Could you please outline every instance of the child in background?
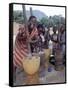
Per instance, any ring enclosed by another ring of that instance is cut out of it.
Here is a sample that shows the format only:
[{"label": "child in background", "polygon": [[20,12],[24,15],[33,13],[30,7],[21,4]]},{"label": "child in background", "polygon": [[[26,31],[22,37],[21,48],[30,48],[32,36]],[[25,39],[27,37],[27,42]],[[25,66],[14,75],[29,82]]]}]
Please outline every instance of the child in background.
[{"label": "child in background", "polygon": [[51,39],[53,42],[53,55],[54,55],[56,50],[58,47],[58,34],[56,34],[57,28],[58,27],[54,26],[53,31],[54,32],[51,37]]},{"label": "child in background", "polygon": [[38,42],[39,51],[42,51],[45,47],[45,37],[44,36],[45,32],[44,28],[42,24],[39,24],[37,28],[38,29],[38,33],[39,37]]}]

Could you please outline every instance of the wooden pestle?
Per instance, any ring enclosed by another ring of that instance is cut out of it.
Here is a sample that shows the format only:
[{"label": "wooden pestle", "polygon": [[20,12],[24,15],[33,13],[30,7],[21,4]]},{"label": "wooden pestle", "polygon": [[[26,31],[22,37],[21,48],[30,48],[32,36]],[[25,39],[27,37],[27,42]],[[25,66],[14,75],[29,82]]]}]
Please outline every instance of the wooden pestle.
[{"label": "wooden pestle", "polygon": [[32,56],[31,51],[31,49],[29,41],[29,34],[28,27],[28,23],[26,15],[26,12],[25,5],[22,5],[23,10],[23,14],[25,26],[27,38],[28,49],[29,53],[29,57],[31,57]]}]

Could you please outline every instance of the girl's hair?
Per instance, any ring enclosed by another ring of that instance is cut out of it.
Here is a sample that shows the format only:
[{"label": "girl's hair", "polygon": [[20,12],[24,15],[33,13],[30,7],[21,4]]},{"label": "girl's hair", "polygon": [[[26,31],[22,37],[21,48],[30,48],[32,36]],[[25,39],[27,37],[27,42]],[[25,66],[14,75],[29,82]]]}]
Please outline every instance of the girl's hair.
[{"label": "girl's hair", "polygon": [[29,21],[33,18],[37,18],[34,16],[30,16],[28,21]]},{"label": "girl's hair", "polygon": [[39,29],[40,28],[44,29],[44,28],[42,24],[38,24],[37,28]]},{"label": "girl's hair", "polygon": [[[45,30],[43,24],[38,24],[37,28],[39,32],[44,33],[42,34],[44,35],[45,34]],[[39,28],[43,28],[42,29],[40,32],[39,29]]]}]

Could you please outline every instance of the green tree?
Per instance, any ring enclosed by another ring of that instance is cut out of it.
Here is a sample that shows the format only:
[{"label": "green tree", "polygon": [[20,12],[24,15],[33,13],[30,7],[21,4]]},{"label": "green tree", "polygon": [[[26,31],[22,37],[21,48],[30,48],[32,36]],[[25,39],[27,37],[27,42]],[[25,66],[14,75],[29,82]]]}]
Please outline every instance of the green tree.
[{"label": "green tree", "polygon": [[18,23],[23,23],[24,18],[23,17],[23,13],[20,11],[14,11],[13,14],[13,21],[17,22]]},{"label": "green tree", "polygon": [[40,21],[40,23],[44,24],[44,25],[48,26],[49,20],[47,17],[43,17]]}]

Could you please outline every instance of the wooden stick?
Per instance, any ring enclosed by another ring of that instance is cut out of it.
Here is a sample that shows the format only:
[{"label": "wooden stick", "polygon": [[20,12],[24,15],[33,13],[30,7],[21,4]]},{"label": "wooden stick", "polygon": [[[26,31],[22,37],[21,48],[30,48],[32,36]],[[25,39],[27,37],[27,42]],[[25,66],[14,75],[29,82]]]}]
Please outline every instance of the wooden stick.
[{"label": "wooden stick", "polygon": [[28,48],[30,56],[32,56],[31,53],[31,49],[29,41],[29,34],[28,27],[28,23],[26,15],[26,10],[25,5],[22,5],[23,10],[23,14],[25,26],[26,29],[27,39]]},{"label": "wooden stick", "polygon": [[33,16],[32,7],[30,7],[30,15]]}]

